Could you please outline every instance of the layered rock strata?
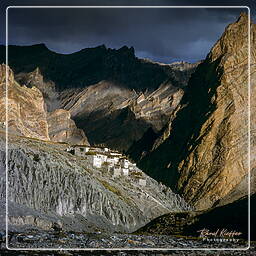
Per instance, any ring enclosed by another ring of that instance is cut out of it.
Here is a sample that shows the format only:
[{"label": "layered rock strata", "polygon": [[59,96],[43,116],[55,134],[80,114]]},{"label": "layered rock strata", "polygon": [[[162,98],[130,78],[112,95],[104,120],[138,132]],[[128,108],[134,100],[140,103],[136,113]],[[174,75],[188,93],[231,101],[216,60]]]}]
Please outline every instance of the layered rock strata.
[{"label": "layered rock strata", "polygon": [[[6,125],[6,102],[8,105],[8,131],[22,136],[34,138],[42,140],[51,140],[57,142],[64,142],[74,144],[89,144],[86,136],[84,132],[76,127],[75,123],[71,118],[70,114],[67,110],[59,109],[48,113],[47,109],[55,108],[57,106],[56,99],[57,94],[52,83],[48,82],[49,83],[44,82],[43,78],[39,70],[37,68],[34,72],[27,74],[21,74],[18,76],[18,80],[25,83],[21,86],[15,79],[13,71],[4,64],[0,66],[0,79],[1,85],[0,92],[1,118],[0,116],[1,129],[5,129]],[[8,97],[6,97],[6,67],[8,74],[8,83],[7,85]]]},{"label": "layered rock strata", "polygon": [[[46,118],[47,116],[44,106],[44,99],[42,94],[40,90],[35,87],[29,88],[20,85],[15,81],[13,72],[9,68],[2,64],[0,67],[0,81],[1,85],[0,92],[0,119],[2,128],[6,127],[6,102],[8,105],[8,127],[10,132],[13,132],[23,136],[37,138],[43,140],[49,140],[48,130],[48,126]],[[8,89],[8,96],[6,93],[6,73],[8,77],[7,85]]]},{"label": "layered rock strata", "polygon": [[[142,160],[141,167],[157,179],[158,174],[162,179],[169,180],[169,184],[174,187],[191,203],[198,209],[205,209],[211,207],[234,190],[248,175],[249,168],[248,143],[248,129],[249,125],[248,110],[249,83],[248,76],[248,17],[243,13],[236,22],[228,26],[222,36],[211,50],[206,59],[198,67],[196,71],[191,77],[187,90],[172,120],[164,134],[164,138],[154,151]],[[251,24],[251,67],[255,67],[255,24]],[[255,109],[255,102],[251,102],[251,108]],[[252,139],[254,138],[254,123],[252,129]],[[255,145],[253,141],[251,150],[255,150]],[[255,169],[255,160],[251,167]],[[244,186],[244,190],[248,192],[248,188]],[[254,79],[250,83],[255,84]]]}]

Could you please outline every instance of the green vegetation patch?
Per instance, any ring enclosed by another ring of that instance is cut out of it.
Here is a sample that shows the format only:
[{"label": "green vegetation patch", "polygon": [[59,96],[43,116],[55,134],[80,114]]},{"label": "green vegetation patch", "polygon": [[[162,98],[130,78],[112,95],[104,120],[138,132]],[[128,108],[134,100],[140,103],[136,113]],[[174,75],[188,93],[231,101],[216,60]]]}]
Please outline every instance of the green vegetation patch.
[{"label": "green vegetation patch", "polygon": [[110,185],[108,182],[104,181],[100,180],[102,181],[100,181],[105,188],[119,196],[122,196],[121,192],[116,188]]}]

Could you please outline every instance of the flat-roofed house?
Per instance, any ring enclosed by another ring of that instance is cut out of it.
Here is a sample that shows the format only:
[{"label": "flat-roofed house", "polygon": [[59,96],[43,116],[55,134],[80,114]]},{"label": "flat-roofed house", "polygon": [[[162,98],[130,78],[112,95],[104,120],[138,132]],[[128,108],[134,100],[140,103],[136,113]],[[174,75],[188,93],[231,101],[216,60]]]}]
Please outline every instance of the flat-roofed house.
[{"label": "flat-roofed house", "polygon": [[94,155],[93,156],[93,166],[98,167],[96,168],[101,168],[103,163],[107,161],[107,156],[105,155],[100,154],[96,154]]},{"label": "flat-roofed house", "polygon": [[78,145],[74,147],[74,151],[75,155],[82,156],[84,156],[88,151],[89,153],[90,147],[86,146],[80,146]]},{"label": "flat-roofed house", "polygon": [[130,163],[128,159],[122,158],[121,157],[120,162],[121,166],[124,168],[129,168]]},{"label": "flat-roofed house", "polygon": [[139,181],[139,185],[144,186],[146,186],[146,179],[140,178]]},{"label": "flat-roofed house", "polygon": [[128,176],[129,174],[129,169],[127,168],[122,168],[122,171],[124,176]]},{"label": "flat-roofed house", "polygon": [[120,166],[115,166],[113,169],[113,177],[116,177],[121,176],[122,172],[121,174],[121,170]]}]

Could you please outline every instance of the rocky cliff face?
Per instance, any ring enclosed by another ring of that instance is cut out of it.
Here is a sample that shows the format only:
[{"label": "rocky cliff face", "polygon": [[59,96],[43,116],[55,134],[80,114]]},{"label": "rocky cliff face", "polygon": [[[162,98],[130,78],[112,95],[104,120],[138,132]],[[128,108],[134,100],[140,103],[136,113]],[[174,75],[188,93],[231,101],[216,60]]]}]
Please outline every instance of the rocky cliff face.
[{"label": "rocky cliff face", "polygon": [[77,128],[75,122],[71,119],[71,115],[69,111],[62,109],[57,109],[53,111],[49,113],[48,112],[47,120],[49,132],[49,136],[51,140],[51,141],[60,142],[65,142],[70,144],[85,145],[89,145],[89,143],[85,134],[83,130]]},{"label": "rocky cliff face", "polygon": [[24,73],[22,72],[15,75],[15,79],[19,84],[26,85],[27,88],[35,87],[37,88],[42,92],[46,106],[47,111],[50,112],[60,107],[60,105],[58,99],[58,94],[56,91],[55,84],[51,81],[46,81],[41,73],[40,69],[38,67],[33,71],[28,73]]},{"label": "rocky cliff face", "polygon": [[62,107],[69,111],[79,127],[83,128],[93,144],[102,144],[121,150],[126,150],[131,146],[133,142],[139,140],[150,126],[156,131],[160,131],[168,121],[171,114],[179,102],[183,94],[183,90],[173,86],[171,83],[162,84],[158,89],[151,92],[142,92],[138,93],[119,86],[111,82],[103,81],[82,90],[78,89],[64,90],[60,95],[60,99],[62,103]]},{"label": "rocky cliff face", "polygon": [[2,127],[5,126],[6,118],[6,67],[8,74],[8,124],[10,132],[14,132],[27,137],[32,137],[37,138],[43,140],[49,140],[48,130],[48,126],[46,118],[47,117],[46,112],[44,106],[44,101],[43,96],[40,90],[35,87],[29,88],[20,85],[15,81],[13,72],[8,68],[4,65],[0,65],[0,81],[1,85],[0,92],[0,116]]},{"label": "rocky cliff face", "polygon": [[[102,231],[132,231],[155,217],[171,211],[178,211],[191,209],[182,198],[175,194],[167,187],[158,183],[141,172],[141,178],[147,179],[147,186],[142,186],[135,182],[132,175],[115,178],[104,168],[98,169],[93,166],[89,159],[73,155],[65,151],[66,146],[62,144],[41,141],[14,136],[10,136],[8,156],[8,177],[9,183],[8,198],[13,204],[26,206],[27,208],[36,210],[45,215],[53,214],[65,224],[64,217],[74,219],[78,218],[82,219],[81,223],[90,223]],[[1,161],[3,167],[5,161],[4,140],[1,135]],[[11,224],[22,223],[14,216]],[[84,225],[84,231],[89,231],[88,225]]]},{"label": "rocky cliff face", "polygon": [[[248,114],[248,17],[242,14],[236,22],[228,26],[220,39],[214,46],[208,55],[205,61],[201,63],[190,79],[187,90],[176,112],[172,121],[164,134],[164,138],[154,151],[142,160],[141,166],[155,178],[159,175],[161,179],[169,179],[169,184],[174,187],[198,209],[204,209],[212,206],[236,188],[248,174],[248,127],[249,123]],[[251,24],[251,67],[255,67],[255,25]],[[253,110],[255,103],[251,102]],[[159,167],[156,163],[161,163]],[[252,84],[256,82],[253,79]]]},{"label": "rocky cliff face", "polygon": [[[8,70],[8,128],[10,132],[29,137],[46,140],[79,144],[89,144],[83,131],[77,128],[68,111],[62,109],[58,109],[52,112],[48,112],[47,109],[56,108],[57,104],[57,93],[54,88],[54,85],[50,82],[44,82],[43,77],[37,68],[33,73],[26,74],[22,73],[17,76],[19,81],[24,83],[21,85],[17,82],[11,69],[9,67]],[[1,115],[1,129],[5,128],[6,117],[5,113],[6,99],[6,65],[0,65],[0,78],[1,86],[0,93]]]}]

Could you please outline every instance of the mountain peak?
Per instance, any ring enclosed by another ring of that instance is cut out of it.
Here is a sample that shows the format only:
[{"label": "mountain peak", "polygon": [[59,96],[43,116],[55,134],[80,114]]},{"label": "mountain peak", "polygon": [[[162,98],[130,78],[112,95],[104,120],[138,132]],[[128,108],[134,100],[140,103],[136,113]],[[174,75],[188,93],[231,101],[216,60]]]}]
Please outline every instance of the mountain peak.
[{"label": "mountain peak", "polygon": [[129,49],[129,47],[125,45],[126,46],[124,46],[117,50],[118,52],[130,54],[130,55],[135,56],[135,52],[134,47],[130,47]]},{"label": "mountain peak", "polygon": [[[242,12],[236,22],[230,24],[225,30],[222,36],[221,37],[212,48],[209,56],[212,61],[214,61],[220,57],[226,54],[234,54],[238,52],[242,53],[241,52],[241,49],[248,49],[248,16],[246,13]],[[248,50],[243,52],[248,55]]]},{"label": "mountain peak", "polygon": [[236,23],[241,23],[248,22],[248,14],[244,12],[241,12],[239,18],[238,18]]}]

